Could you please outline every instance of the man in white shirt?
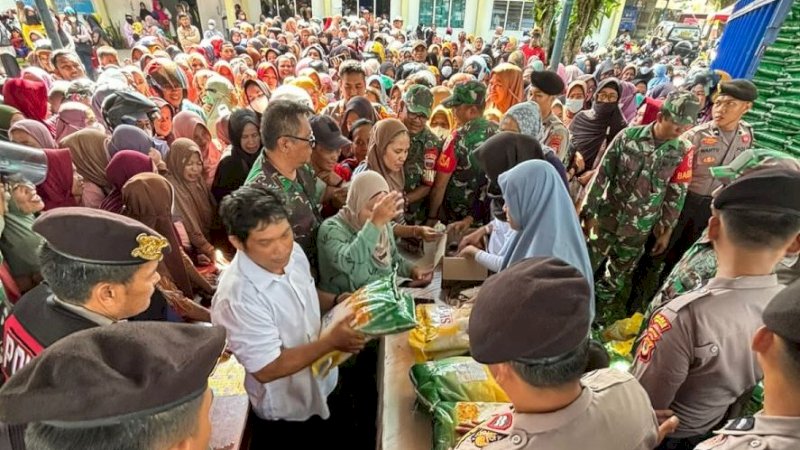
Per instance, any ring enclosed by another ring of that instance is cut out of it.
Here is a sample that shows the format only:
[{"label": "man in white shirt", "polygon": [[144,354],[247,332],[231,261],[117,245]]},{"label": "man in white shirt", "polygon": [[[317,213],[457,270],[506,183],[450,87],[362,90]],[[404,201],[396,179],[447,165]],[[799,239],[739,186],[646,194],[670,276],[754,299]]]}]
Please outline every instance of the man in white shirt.
[{"label": "man in white shirt", "polygon": [[246,185],[222,200],[220,213],[231,242],[237,249],[237,254],[221,278],[212,305],[212,322],[227,329],[228,346],[247,371],[245,386],[256,417],[252,417],[253,448],[267,448],[277,436],[301,436],[305,443],[310,445],[325,438],[330,414],[327,399],[336,386],[338,373],[335,369],[326,377],[313,376],[309,365],[331,351],[338,350],[354,353],[363,349],[365,338],[350,327],[351,315],[321,334],[320,316],[346,295],[336,297],[316,290],[308,260],[298,244],[293,241],[293,233],[281,194],[261,185]]}]

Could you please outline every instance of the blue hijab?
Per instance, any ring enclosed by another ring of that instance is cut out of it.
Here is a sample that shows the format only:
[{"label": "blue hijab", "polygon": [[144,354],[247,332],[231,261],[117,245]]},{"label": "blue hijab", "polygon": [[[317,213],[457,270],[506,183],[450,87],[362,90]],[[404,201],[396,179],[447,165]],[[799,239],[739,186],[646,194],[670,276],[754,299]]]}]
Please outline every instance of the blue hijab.
[{"label": "blue hijab", "polygon": [[499,182],[510,216],[519,227],[513,239],[507,242],[502,252],[505,256],[502,267],[504,269],[517,262],[530,257],[545,256],[556,257],[570,264],[582,273],[589,284],[592,295],[590,307],[592,319],[595,313],[593,273],[584,237],[578,222],[578,218],[569,195],[558,174],[551,164],[541,160],[528,160],[517,165],[510,170],[500,175]]},{"label": "blue hijab", "polygon": [[653,77],[648,83],[647,87],[648,91],[649,91],[658,86],[666,83],[670,81],[667,75],[667,66],[663,64],[656,64],[653,69]]}]

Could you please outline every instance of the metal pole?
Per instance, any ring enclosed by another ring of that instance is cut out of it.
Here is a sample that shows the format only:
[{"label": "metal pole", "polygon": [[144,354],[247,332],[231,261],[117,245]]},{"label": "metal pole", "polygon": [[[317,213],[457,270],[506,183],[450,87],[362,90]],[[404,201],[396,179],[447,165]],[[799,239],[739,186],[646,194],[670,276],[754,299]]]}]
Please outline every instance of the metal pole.
[{"label": "metal pole", "polygon": [[[47,35],[51,42],[53,50],[57,50],[63,48],[63,46],[60,40],[58,32],[55,27],[55,23],[54,19],[51,15],[47,4],[45,0],[34,0],[39,13],[40,19],[41,19],[45,28]],[[25,19],[23,16],[21,20]]]},{"label": "metal pole", "polygon": [[563,8],[559,27],[551,56],[551,62],[549,69],[553,71],[556,71],[562,55],[562,49],[565,40],[571,12],[573,6],[574,0],[566,0]]}]

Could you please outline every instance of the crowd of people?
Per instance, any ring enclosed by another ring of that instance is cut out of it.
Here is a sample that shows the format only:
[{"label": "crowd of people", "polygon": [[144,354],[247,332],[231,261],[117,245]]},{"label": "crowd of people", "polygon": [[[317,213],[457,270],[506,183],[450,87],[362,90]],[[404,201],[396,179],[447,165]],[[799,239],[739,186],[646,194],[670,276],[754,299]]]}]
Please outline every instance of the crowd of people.
[{"label": "crowd of people", "polygon": [[[107,46],[98,47],[95,61],[78,46],[60,50],[34,44],[27,68],[2,83],[0,138],[41,156],[42,181],[36,184],[21,171],[2,172],[0,244],[4,326],[0,415],[13,445],[39,449],[110,448],[119,435],[145,434],[151,448],[207,448],[209,398],[204,380],[224,344],[245,368],[253,448],[265,448],[278,436],[301,436],[308,448],[327,444],[335,433],[345,433],[353,449],[375,445],[377,349],[352,327],[352,314],[321,331],[322,317],[357,289],[394,272],[421,287],[431,282],[434,268],[418,263],[426,242],[439,240],[443,223],[451,235],[460,235],[457,252],[496,273],[481,288],[470,323],[471,355],[489,366],[515,407],[502,424],[489,421],[466,435],[457,448],[481,447],[473,437],[491,433],[490,448],[575,448],[591,439],[597,448],[631,449],[752,448],[795,448],[800,440],[800,382],[799,288],[800,162],[779,153],[755,149],[753,130],[742,118],[759,94],[752,82],[700,68],[679,83],[659,60],[635,64],[585,57],[548,71],[539,28],[518,41],[497,30],[493,39],[404,26],[402,18],[347,17],[242,20],[226,35],[210,26],[202,37],[187,12],[177,13],[177,46],[156,29],[170,22],[142,5],[143,30],[131,16],[122,33],[133,45],[129,61]],[[633,352],[630,374],[607,368],[593,357],[593,332],[609,330],[638,311],[646,317]],[[310,365],[333,350],[359,354],[349,363],[320,377]],[[763,413],[734,422],[757,384],[764,380]],[[202,330],[149,322],[212,322]],[[119,359],[127,350],[138,361],[134,367]],[[78,385],[93,393],[74,400]],[[162,415],[175,424],[157,425]]]}]

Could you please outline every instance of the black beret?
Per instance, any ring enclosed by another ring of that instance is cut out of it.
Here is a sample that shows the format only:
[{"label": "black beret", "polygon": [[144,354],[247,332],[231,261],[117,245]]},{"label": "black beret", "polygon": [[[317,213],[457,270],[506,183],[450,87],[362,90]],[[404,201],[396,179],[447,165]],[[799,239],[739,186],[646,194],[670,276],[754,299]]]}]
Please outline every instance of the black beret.
[{"label": "black beret", "polygon": [[96,427],[113,424],[162,412],[196,398],[205,391],[208,378],[225,346],[225,332],[223,328],[161,322],[125,322],[76,332],[58,341],[21,369],[0,388],[0,421],[13,424],[42,422],[61,427]]},{"label": "black beret", "polygon": [[32,229],[43,237],[51,249],[62,256],[81,262],[104,265],[136,265],[162,259],[164,253],[170,250],[168,240],[139,221],[121,215],[98,209],[79,207],[64,207],[45,212],[34,223]]},{"label": "black beret", "polygon": [[745,79],[734,79],[734,80],[722,82],[719,85],[719,95],[727,95],[739,100],[751,102],[757,99],[758,95],[757,87],[750,81]]},{"label": "black beret", "polygon": [[485,364],[491,364],[512,361],[529,362],[562,355],[576,349],[589,336],[591,291],[589,284],[580,271],[560,259],[551,257],[536,257],[521,261],[491,277],[483,284],[478,295],[469,320],[470,351],[475,360]]},{"label": "black beret", "polygon": [[773,167],[745,174],[722,189],[716,196],[713,202],[714,208],[721,210],[749,210],[768,211],[796,215],[800,215],[800,195],[791,194],[800,192],[800,172],[789,168]]},{"label": "black beret", "polygon": [[770,330],[784,339],[796,344],[800,344],[800,305],[800,281],[796,281],[780,292],[770,301],[762,313],[762,317],[766,328]]},{"label": "black beret", "polygon": [[531,85],[536,87],[542,91],[549,95],[561,95],[565,88],[564,82],[556,72],[547,70],[545,71],[533,71],[530,76]]}]

